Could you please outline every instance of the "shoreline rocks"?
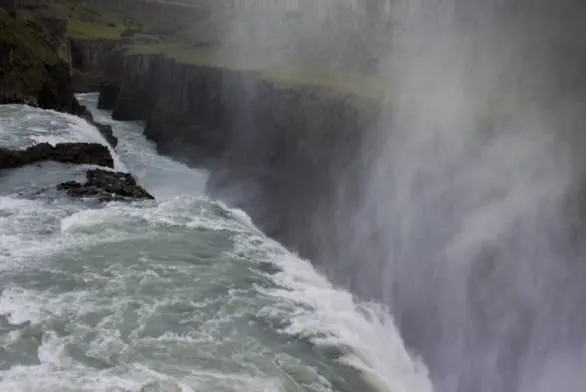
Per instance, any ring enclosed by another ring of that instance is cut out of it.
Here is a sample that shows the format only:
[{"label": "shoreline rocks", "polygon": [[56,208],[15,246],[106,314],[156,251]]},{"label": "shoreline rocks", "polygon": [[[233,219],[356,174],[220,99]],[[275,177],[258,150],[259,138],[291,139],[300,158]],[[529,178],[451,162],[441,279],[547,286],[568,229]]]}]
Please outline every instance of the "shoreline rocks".
[{"label": "shoreline rocks", "polygon": [[99,99],[97,105],[98,109],[107,110],[113,110],[116,104],[116,102],[119,92],[119,87],[117,84],[110,82],[101,82],[99,89]]}]

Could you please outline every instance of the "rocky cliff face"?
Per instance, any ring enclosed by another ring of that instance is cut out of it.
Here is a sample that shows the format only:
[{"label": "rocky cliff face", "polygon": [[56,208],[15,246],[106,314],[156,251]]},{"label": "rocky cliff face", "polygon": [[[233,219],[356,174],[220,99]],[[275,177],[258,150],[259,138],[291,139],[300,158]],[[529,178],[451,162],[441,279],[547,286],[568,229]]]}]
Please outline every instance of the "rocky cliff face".
[{"label": "rocky cliff face", "polygon": [[75,113],[78,109],[75,100],[71,83],[68,46],[65,34],[67,22],[56,18],[27,19],[19,17],[16,12],[0,8],[0,76],[0,103],[26,103],[46,108]]},{"label": "rocky cliff face", "polygon": [[84,40],[82,41],[74,40],[69,43],[72,71],[73,88],[77,92],[81,93],[98,91],[101,82],[103,78],[104,70],[113,54],[119,47],[119,42],[111,40],[99,39],[93,40]]},{"label": "rocky cliff face", "polygon": [[350,181],[359,181],[361,169],[353,158],[365,141],[363,130],[371,126],[377,116],[378,106],[372,101],[315,87],[283,86],[262,78],[259,73],[182,64],[158,55],[137,55],[112,59],[109,69],[119,89],[116,100],[112,101],[112,85],[104,86],[101,96],[111,104],[115,119],[146,120],[145,134],[156,142],[160,152],[195,166],[206,166],[210,171],[208,189],[211,194],[246,210],[261,228],[292,248],[307,256],[316,256],[315,241],[324,241],[334,222],[329,205],[339,194],[337,173],[346,173]]}]

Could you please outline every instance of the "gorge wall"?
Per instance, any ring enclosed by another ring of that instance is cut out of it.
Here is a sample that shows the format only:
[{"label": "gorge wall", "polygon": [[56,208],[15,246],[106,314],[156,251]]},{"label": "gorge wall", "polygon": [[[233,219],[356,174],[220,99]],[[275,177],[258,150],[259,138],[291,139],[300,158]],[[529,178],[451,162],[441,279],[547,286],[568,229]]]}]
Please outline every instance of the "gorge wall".
[{"label": "gorge wall", "polygon": [[101,86],[100,107],[113,110],[113,118],[120,120],[146,120],[145,135],[157,144],[159,151],[193,166],[204,167],[210,171],[208,190],[210,194],[246,211],[262,229],[302,255],[319,259],[317,243],[325,243],[324,235],[333,234],[333,210],[327,206],[342,194],[347,198],[349,193],[338,188],[339,180],[335,173],[346,173],[354,179],[344,184],[360,181],[360,160],[353,159],[366,141],[363,130],[369,128],[377,118],[379,105],[374,99],[314,85],[286,84],[265,78],[261,72],[236,70],[179,63],[162,55],[119,55],[113,56],[106,69],[111,81]]}]

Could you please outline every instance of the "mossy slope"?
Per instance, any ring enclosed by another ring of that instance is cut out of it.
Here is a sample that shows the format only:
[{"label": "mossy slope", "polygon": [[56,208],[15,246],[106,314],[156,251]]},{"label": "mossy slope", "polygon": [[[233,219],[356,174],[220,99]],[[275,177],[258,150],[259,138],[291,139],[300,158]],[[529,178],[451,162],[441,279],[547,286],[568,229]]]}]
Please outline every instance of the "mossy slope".
[{"label": "mossy slope", "polygon": [[[71,84],[70,69],[66,57],[67,47],[64,36],[67,22],[54,14],[45,13],[37,14],[30,10],[8,10],[0,7],[0,103],[26,103],[42,107],[70,112],[74,109],[75,101]],[[54,10],[51,8],[43,8],[43,10]]]},{"label": "mossy slope", "polygon": [[39,26],[34,25],[33,22],[27,22],[17,19],[6,10],[0,9],[0,52],[4,55],[0,56],[0,90],[3,96],[34,96],[39,93],[49,78],[49,68],[55,65],[59,60],[56,50],[52,48]]}]

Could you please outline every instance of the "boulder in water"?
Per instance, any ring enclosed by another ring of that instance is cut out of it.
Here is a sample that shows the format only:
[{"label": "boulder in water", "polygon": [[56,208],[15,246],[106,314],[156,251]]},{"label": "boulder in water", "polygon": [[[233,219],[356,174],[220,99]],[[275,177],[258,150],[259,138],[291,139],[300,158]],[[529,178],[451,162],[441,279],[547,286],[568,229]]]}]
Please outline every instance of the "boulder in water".
[{"label": "boulder in water", "polygon": [[87,180],[84,184],[74,181],[65,182],[58,185],[58,189],[67,191],[67,194],[72,197],[96,197],[102,201],[125,200],[131,199],[136,200],[155,199],[146,190],[136,183],[135,178],[129,173],[114,172],[100,169],[89,170],[86,174]]},{"label": "boulder in water", "polygon": [[81,164],[91,164],[113,168],[114,164],[113,159],[107,147],[98,143],[60,143],[53,146],[48,143],[41,143],[27,148],[23,150],[14,150],[0,147],[0,169],[9,169],[21,167],[26,165],[48,160],[64,163]]}]

